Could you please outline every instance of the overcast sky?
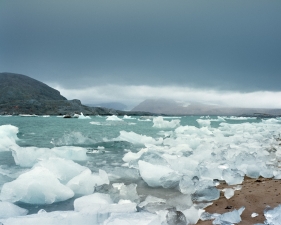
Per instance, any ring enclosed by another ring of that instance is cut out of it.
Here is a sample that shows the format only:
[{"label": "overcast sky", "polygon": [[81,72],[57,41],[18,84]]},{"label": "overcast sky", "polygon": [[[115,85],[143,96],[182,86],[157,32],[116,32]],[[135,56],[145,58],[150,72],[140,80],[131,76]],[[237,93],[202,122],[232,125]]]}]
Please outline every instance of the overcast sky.
[{"label": "overcast sky", "polygon": [[281,107],[281,0],[191,0],[79,0],[23,0],[0,0],[0,72],[13,72],[27,75],[60,90],[62,94],[69,99],[78,98],[84,103],[95,103],[117,101],[133,106],[149,97],[169,97],[183,101],[199,101],[247,107]]}]

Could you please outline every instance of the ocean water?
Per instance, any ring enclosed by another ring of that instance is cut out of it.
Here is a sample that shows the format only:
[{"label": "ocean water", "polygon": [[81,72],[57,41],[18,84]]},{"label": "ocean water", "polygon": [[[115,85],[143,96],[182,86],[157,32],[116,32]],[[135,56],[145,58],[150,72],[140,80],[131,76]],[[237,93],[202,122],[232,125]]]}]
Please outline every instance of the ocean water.
[{"label": "ocean water", "polygon": [[[169,224],[169,210],[181,211],[187,221],[197,222],[205,207],[219,196],[220,190],[216,189],[216,184],[222,180],[232,185],[240,185],[246,175],[255,179],[260,176],[281,179],[280,163],[281,159],[280,138],[281,119],[264,119],[236,117],[204,117],[194,116],[172,117],[106,117],[96,116],[67,119],[54,116],[0,116],[0,200],[10,202],[24,209],[29,210],[27,214],[43,221],[38,212],[44,211],[46,216],[52,218],[53,213],[64,211],[84,214],[75,205],[81,197],[100,192],[104,196],[109,196],[112,202],[107,204],[105,216],[102,209],[86,213],[91,216],[104,215],[93,224],[119,224],[115,212],[122,213],[123,217],[128,221],[143,213],[152,221],[137,220],[142,224],[159,224]],[[126,209],[129,205],[120,204],[120,199],[132,204],[131,209]],[[0,213],[0,221],[10,224],[7,218],[2,218]],[[89,174],[83,178],[81,174],[87,170]],[[55,179],[53,185],[48,186],[51,179]],[[87,186],[87,178],[89,183],[94,182],[93,186]],[[92,207],[91,203],[87,203],[85,208]],[[60,223],[53,218],[52,224]],[[82,190],[77,190],[79,186],[86,187]],[[15,225],[17,216],[8,216],[16,220]],[[67,214],[64,218],[73,218]],[[67,188],[63,193],[58,191]],[[33,181],[41,179],[39,183]],[[110,210],[113,206],[118,208]],[[22,216],[21,219],[30,217]]]}]

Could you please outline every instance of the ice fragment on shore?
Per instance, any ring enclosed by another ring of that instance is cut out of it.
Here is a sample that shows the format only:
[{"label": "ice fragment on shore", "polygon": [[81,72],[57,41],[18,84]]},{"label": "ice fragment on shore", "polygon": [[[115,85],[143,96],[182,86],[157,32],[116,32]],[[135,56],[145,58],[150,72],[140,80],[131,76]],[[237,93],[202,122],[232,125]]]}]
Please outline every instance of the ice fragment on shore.
[{"label": "ice fragment on shore", "polygon": [[28,212],[28,210],[21,208],[9,202],[0,202],[0,219],[3,219],[11,217],[22,216],[27,214]]},{"label": "ice fragment on shore", "polygon": [[185,215],[186,219],[189,223],[187,224],[196,224],[200,218],[202,213],[206,210],[200,209],[198,209],[193,206],[188,209],[183,211],[184,215]]},{"label": "ice fragment on shore", "polygon": [[167,167],[159,165],[154,165],[141,160],[138,161],[138,162],[140,174],[143,179],[149,186],[154,187],[160,187],[169,188],[176,187],[179,183],[180,177],[181,179],[180,175],[173,170]]},{"label": "ice fragment on shore", "polygon": [[244,179],[244,175],[242,175],[242,172],[235,169],[227,169],[223,170],[222,174],[222,178],[225,180],[228,185],[233,185],[240,184],[242,183]]},{"label": "ice fragment on shore", "polygon": [[224,196],[228,199],[230,199],[233,195],[234,197],[234,189],[230,188],[226,188],[222,190],[224,192]]},{"label": "ice fragment on shore", "polygon": [[50,204],[52,203],[66,200],[74,196],[73,191],[59,182],[55,175],[45,168],[37,167],[32,170],[21,175],[15,180],[11,182],[4,184],[1,191],[0,199],[6,201],[14,202],[18,201],[31,204]]},{"label": "ice fragment on shore", "polygon": [[251,214],[252,219],[253,218],[258,216],[259,214],[254,212],[254,213]]},{"label": "ice fragment on shore", "polygon": [[264,211],[264,215],[266,219],[265,224],[270,225],[281,225],[281,204],[276,207],[272,209],[273,208],[266,208]]},{"label": "ice fragment on shore", "polygon": [[241,215],[245,208],[246,207],[241,207],[240,209],[225,213],[218,216],[217,216],[213,222],[213,224],[218,225],[235,224],[241,222]]},{"label": "ice fragment on shore", "polygon": [[209,186],[204,189],[198,190],[193,194],[193,199],[197,201],[212,201],[218,199],[220,195],[220,191],[215,187]]},{"label": "ice fragment on shore", "polygon": [[260,175],[260,171],[261,169],[259,165],[255,164],[251,165],[249,165],[247,166],[247,170],[246,175],[251,178],[258,178]]}]

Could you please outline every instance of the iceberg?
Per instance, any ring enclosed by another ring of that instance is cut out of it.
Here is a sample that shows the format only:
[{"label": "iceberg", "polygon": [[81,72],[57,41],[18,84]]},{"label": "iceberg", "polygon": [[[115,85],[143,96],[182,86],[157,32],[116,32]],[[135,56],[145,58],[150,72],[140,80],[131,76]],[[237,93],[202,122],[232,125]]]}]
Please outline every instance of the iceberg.
[{"label": "iceberg", "polygon": [[8,151],[12,148],[15,148],[19,146],[16,143],[16,142],[18,139],[17,135],[18,131],[18,128],[14,126],[10,125],[1,125],[0,128],[0,152],[3,151]]},{"label": "iceberg", "polygon": [[106,120],[109,121],[123,121],[123,120],[119,118],[115,115],[111,115],[113,116],[108,116]]},{"label": "iceberg", "polygon": [[180,125],[180,121],[179,119],[175,120],[167,121],[163,119],[164,118],[160,116],[158,117],[153,118],[153,127],[162,129],[169,128],[174,128]]},{"label": "iceberg", "polygon": [[173,170],[167,167],[160,165],[154,165],[150,163],[140,160],[138,162],[140,174],[143,179],[149,186],[154,187],[159,187],[170,188],[178,186],[181,176]]},{"label": "iceberg", "polygon": [[84,115],[81,111],[81,113],[78,117],[78,119],[91,119],[91,117],[89,116],[84,116]]},{"label": "iceberg", "polygon": [[73,197],[74,193],[71,189],[60,183],[56,176],[47,169],[41,167],[37,167],[27,172],[22,174],[15,180],[4,184],[1,191],[0,198],[2,201],[17,202],[22,202],[32,204],[51,204],[55,202],[63,201]]},{"label": "iceberg", "polygon": [[23,216],[27,214],[28,212],[28,210],[21,208],[9,202],[0,202],[0,219],[3,219],[11,217]]},{"label": "iceberg", "polygon": [[96,187],[105,184],[109,184],[109,181],[108,176],[106,172],[102,170],[99,170],[99,174],[92,174],[90,170],[88,169],[86,169],[78,175],[72,178],[66,185],[68,187],[77,195],[87,195],[92,194],[95,190]]}]

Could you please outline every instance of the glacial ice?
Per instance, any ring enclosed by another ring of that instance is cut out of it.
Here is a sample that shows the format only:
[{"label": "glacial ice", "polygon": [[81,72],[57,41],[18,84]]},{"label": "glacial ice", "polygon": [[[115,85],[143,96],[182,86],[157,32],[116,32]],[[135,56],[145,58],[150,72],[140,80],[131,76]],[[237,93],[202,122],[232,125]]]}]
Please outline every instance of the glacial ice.
[{"label": "glacial ice", "polygon": [[46,160],[41,160],[37,163],[35,164],[33,168],[40,167],[46,168],[47,169],[56,176],[56,178],[60,180],[61,183],[65,184],[74,177],[78,175],[83,171],[86,170],[91,171],[86,167],[82,166],[77,163],[73,162],[73,161],[61,158],[56,158],[52,157]]},{"label": "glacial ice", "polygon": [[75,199],[74,204],[74,210],[78,212],[85,210],[87,210],[90,208],[98,209],[102,206],[112,204],[114,203],[108,194],[97,193],[93,193],[95,194],[88,195]]},{"label": "glacial ice", "polygon": [[149,213],[145,212],[139,212],[137,213],[132,213],[128,214],[124,213],[112,214],[104,223],[104,225],[148,225],[162,225],[162,222],[156,214]]},{"label": "glacial ice", "polygon": [[84,116],[84,115],[81,111],[81,113],[78,118],[79,119],[91,119],[91,117],[89,116]]},{"label": "glacial ice", "polygon": [[240,222],[241,222],[241,215],[245,208],[246,207],[241,207],[240,209],[236,210],[236,209],[230,212],[227,212],[223,214],[217,216],[213,222],[213,224],[220,225],[232,224],[236,224]]},{"label": "glacial ice", "polygon": [[0,219],[3,219],[11,217],[22,216],[27,214],[28,212],[28,210],[21,208],[9,202],[0,202]]},{"label": "glacial ice", "polygon": [[[123,183],[119,183],[121,184],[113,184],[114,189],[116,189],[115,192],[114,196],[114,200],[115,202],[119,202],[121,200],[128,200],[132,202],[139,203],[140,201],[139,196],[136,189],[137,187],[137,185],[136,184],[132,184],[126,185]],[[113,193],[112,194],[113,196]]]},{"label": "glacial ice", "polygon": [[234,189],[232,188],[226,188],[222,190],[224,193],[225,198],[229,199],[234,196]]},{"label": "glacial ice", "polygon": [[50,204],[56,202],[63,201],[73,197],[75,195],[71,189],[60,183],[56,176],[47,169],[42,167],[36,167],[28,172],[21,174],[16,180],[4,184],[1,191],[0,198],[2,201],[17,202],[17,201],[32,204]]},{"label": "glacial ice", "polygon": [[51,149],[47,148],[27,147],[21,147],[17,146],[12,148],[12,153],[16,164],[22,167],[31,167],[39,161],[39,160],[46,159],[53,157],[59,157],[71,160],[79,161],[83,161],[87,160],[87,156],[86,154],[87,150],[85,148],[79,147],[69,146],[55,147]]},{"label": "glacial ice", "polygon": [[14,126],[10,125],[1,125],[0,128],[0,152],[3,151],[8,151],[11,149],[9,148],[17,147],[16,141],[18,140],[17,134],[18,132],[18,128]]},{"label": "glacial ice", "polygon": [[138,162],[139,166],[139,170],[142,178],[149,186],[154,187],[158,187],[171,188],[177,186],[179,182],[181,177],[173,170],[167,167],[160,165],[154,165],[150,163],[140,160]]},{"label": "glacial ice", "polygon": [[166,216],[167,224],[170,225],[186,225],[187,223],[186,217],[185,216],[181,211],[177,211],[173,209],[170,209],[167,214]]},{"label": "glacial ice", "polygon": [[105,184],[109,184],[109,180],[106,172],[102,170],[99,170],[99,174],[92,174],[90,170],[88,169],[85,170],[70,180],[68,182],[66,185],[68,187],[77,195],[87,195],[91,194],[95,191],[95,187]]},{"label": "glacial ice", "polygon": [[186,219],[189,223],[190,224],[196,224],[200,218],[202,213],[206,210],[200,209],[198,209],[193,206],[191,207],[190,208],[183,211],[184,215],[185,215]]},{"label": "glacial ice", "polygon": [[100,225],[98,216],[95,214],[83,214],[78,212],[70,211],[54,211],[52,212],[44,212],[36,214],[33,214],[25,216],[13,217],[5,219],[0,219],[0,223],[1,222],[6,225],[16,225],[21,224],[36,225],[40,224],[41,225],[75,225],[79,224],[88,225]]},{"label": "glacial ice", "polygon": [[[78,221],[84,224],[127,224],[166,224],[167,207],[176,207],[174,211],[181,211],[189,223],[196,223],[203,210],[203,205],[195,206],[190,199],[201,201],[211,201],[219,196],[214,180],[225,180],[228,185],[242,184],[245,175],[256,178],[259,176],[281,178],[280,162],[281,158],[281,148],[277,139],[280,129],[280,120],[266,120],[257,123],[253,121],[239,124],[228,124],[229,117],[215,120],[209,118],[198,120],[200,128],[188,125],[172,128],[168,131],[156,133],[160,138],[139,134],[122,130],[116,140],[127,141],[137,145],[145,145],[139,152],[128,151],[122,159],[128,167],[110,167],[104,166],[104,171],[100,170],[99,174],[93,173],[87,168],[79,165],[70,160],[82,161],[87,159],[85,148],[68,146],[51,148],[20,147],[16,144],[18,128],[10,125],[0,126],[0,151],[12,150],[16,164],[25,167],[34,167],[29,171],[18,176],[16,180],[4,184],[0,196],[1,200],[14,202],[19,201],[34,204],[48,204],[81,195],[91,204],[91,195],[101,194],[93,191],[106,191],[110,194],[109,201],[103,205],[95,204],[79,208],[76,201],[76,211],[64,212],[42,213],[16,218],[1,219],[5,225],[18,223],[37,224],[49,223],[54,224],[70,224]],[[164,199],[154,197],[148,198],[137,206],[140,212],[136,212],[136,205],[146,196],[138,196],[136,185],[128,182],[119,186],[103,185],[118,179],[129,181],[140,179],[139,173],[145,182],[151,187],[177,188],[180,192],[179,199],[175,197]],[[212,215],[217,224],[226,224],[241,220],[241,209],[221,215]],[[268,224],[278,224],[281,209],[277,208],[264,211]],[[224,194],[227,198],[233,195],[235,189],[227,189]],[[96,197],[100,203],[105,199]]]},{"label": "glacial ice", "polygon": [[131,116],[124,115],[123,118],[124,119],[137,119]]},{"label": "glacial ice", "polygon": [[266,219],[265,224],[270,225],[281,225],[281,204],[276,207],[272,209],[273,208],[266,208],[264,211],[264,215]]},{"label": "glacial ice", "polygon": [[164,117],[159,116],[154,118],[153,119],[153,127],[158,128],[164,129],[167,128],[174,128],[180,125],[180,121],[179,119],[175,120],[167,121],[162,118]]},{"label": "glacial ice", "polygon": [[223,170],[222,174],[222,178],[225,180],[228,185],[233,185],[240,184],[242,183],[244,179],[244,175],[243,172],[239,171],[235,169],[227,169]]},{"label": "glacial ice", "polygon": [[112,140],[117,141],[125,141],[129,142],[133,144],[143,144],[141,145],[148,144],[161,144],[163,142],[163,138],[160,138],[157,140],[151,137],[145,135],[141,135],[134,132],[120,131],[120,136]]},{"label": "glacial ice", "polygon": [[136,203],[132,203],[132,202],[128,200],[124,201],[125,200],[120,200],[117,204],[112,201],[111,197],[107,194],[98,193],[94,193],[94,194],[84,196],[74,200],[74,210],[77,212],[89,214],[96,214],[96,215],[104,220],[108,218],[109,217],[111,213],[132,213],[136,212]]},{"label": "glacial ice", "polygon": [[123,121],[123,120],[119,118],[115,115],[111,115],[113,116],[108,116],[106,120],[109,121]]}]

